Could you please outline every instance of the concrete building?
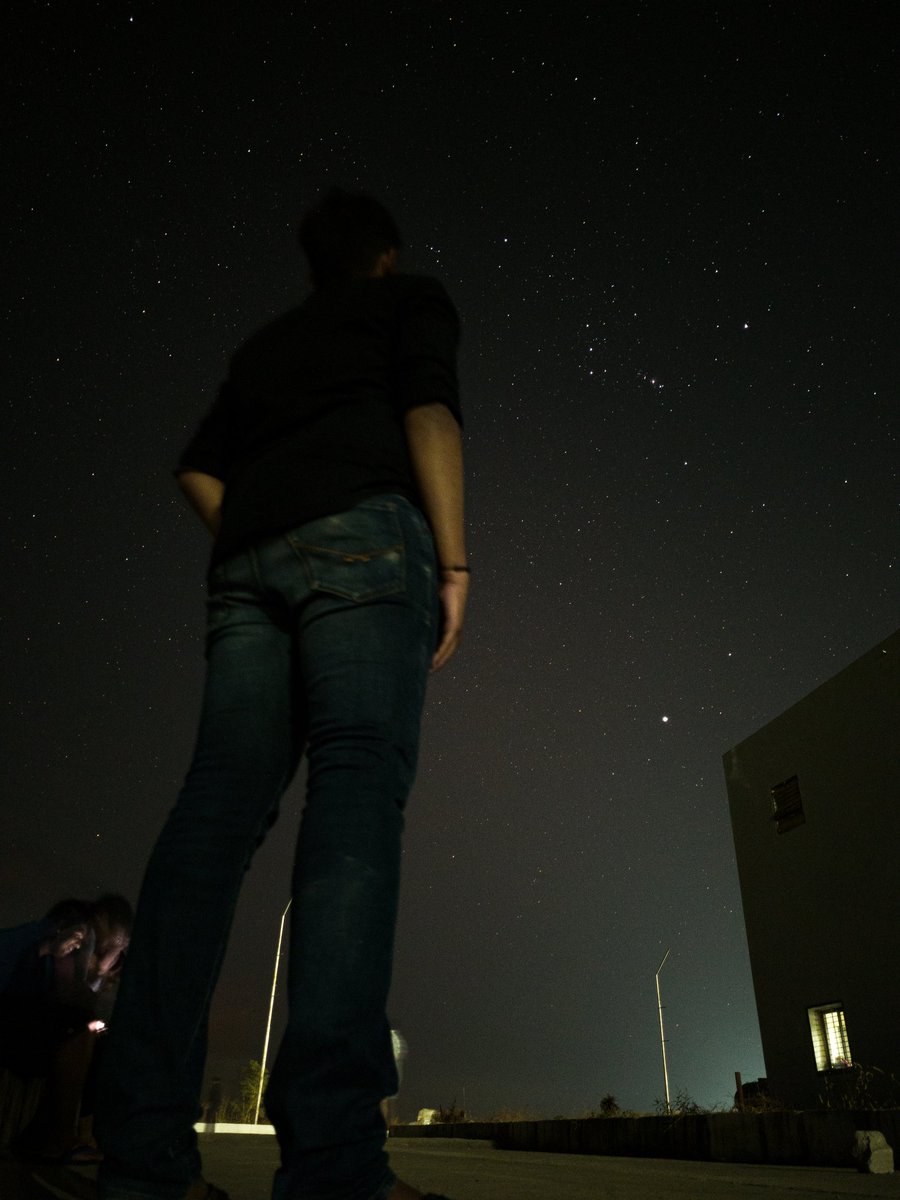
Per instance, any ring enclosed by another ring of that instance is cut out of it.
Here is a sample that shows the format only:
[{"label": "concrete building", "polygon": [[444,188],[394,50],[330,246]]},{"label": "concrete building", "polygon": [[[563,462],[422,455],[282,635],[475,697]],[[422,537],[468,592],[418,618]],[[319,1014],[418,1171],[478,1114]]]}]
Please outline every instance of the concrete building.
[{"label": "concrete building", "polygon": [[864,1102],[874,1097],[900,1104],[900,630],[723,756],[749,949],[770,1095],[796,1107],[812,1107],[843,1095]]}]

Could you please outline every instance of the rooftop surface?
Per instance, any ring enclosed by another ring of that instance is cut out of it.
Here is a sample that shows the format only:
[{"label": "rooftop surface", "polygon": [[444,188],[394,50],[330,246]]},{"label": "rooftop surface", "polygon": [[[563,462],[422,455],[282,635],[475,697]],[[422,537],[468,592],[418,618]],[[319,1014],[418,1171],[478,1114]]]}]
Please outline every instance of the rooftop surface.
[{"label": "rooftop surface", "polygon": [[[732,1200],[742,1197],[764,1200],[839,1200],[846,1197],[900,1198],[900,1173],[884,1176],[861,1175],[851,1169],[745,1165],[494,1150],[488,1142],[460,1139],[394,1139],[390,1142],[391,1162],[397,1174],[419,1188],[445,1194],[453,1200],[718,1200]],[[273,1138],[218,1134],[200,1136],[207,1178],[228,1191],[232,1200],[268,1200],[272,1175],[277,1165],[277,1144]],[[35,1190],[32,1183],[3,1176],[2,1200],[49,1200],[51,1193]],[[92,1176],[86,1168],[78,1171],[82,1184]]]}]

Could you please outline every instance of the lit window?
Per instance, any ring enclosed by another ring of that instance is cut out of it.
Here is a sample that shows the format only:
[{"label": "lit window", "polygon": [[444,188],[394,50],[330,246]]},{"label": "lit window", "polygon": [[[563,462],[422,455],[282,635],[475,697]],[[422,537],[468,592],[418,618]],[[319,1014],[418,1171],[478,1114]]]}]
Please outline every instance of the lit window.
[{"label": "lit window", "polygon": [[783,833],[793,829],[805,823],[802,800],[797,776],[793,776],[787,780],[773,786],[771,792],[773,807],[773,815],[778,833]]},{"label": "lit window", "polygon": [[833,1004],[810,1008],[808,1012],[814,1052],[818,1072],[833,1069],[844,1069],[852,1066],[852,1060],[844,1013],[840,1005]]}]

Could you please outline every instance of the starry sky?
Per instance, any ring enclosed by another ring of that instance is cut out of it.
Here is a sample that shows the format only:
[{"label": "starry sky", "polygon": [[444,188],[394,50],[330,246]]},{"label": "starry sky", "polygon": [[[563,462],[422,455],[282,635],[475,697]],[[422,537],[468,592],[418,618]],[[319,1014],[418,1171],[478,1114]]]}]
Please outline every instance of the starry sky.
[{"label": "starry sky", "polygon": [[[495,4],[453,1],[168,5],[124,2],[22,4],[9,19],[4,292],[3,846],[0,927],[35,917],[63,894],[136,893],[144,861],[188,765],[200,688],[206,534],[179,498],[169,472],[241,340],[307,290],[293,231],[300,210],[331,183],[373,192],[394,210],[407,244],[403,269],[438,275],[460,308],[473,588],[465,648],[431,684],[419,775],[409,807],[392,1018],[411,1046],[400,1113],[453,1102],[484,1118],[501,1111],[580,1115],[612,1092],[623,1107],[650,1111],[663,1090],[653,972],[670,946],[662,978],[671,1087],[706,1105],[729,1101],[736,1069],[748,1080],[764,1073],[721,761],[726,751],[889,634],[898,624],[892,534],[896,452],[897,63],[886,2]],[[262,1048],[275,948],[302,796],[300,778],[248,876],[212,1017],[210,1068],[230,1079]]]}]

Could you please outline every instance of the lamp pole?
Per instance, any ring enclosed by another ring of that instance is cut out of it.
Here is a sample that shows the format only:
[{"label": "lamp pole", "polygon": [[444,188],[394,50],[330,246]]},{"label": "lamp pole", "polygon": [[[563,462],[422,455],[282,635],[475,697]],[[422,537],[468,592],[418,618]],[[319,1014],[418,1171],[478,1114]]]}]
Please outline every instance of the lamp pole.
[{"label": "lamp pole", "polygon": [[665,1100],[666,1113],[670,1114],[670,1098],[666,1051],[666,1045],[665,1041],[659,976],[670,952],[668,947],[655,975],[661,1048],[664,1078]]},{"label": "lamp pole", "polygon": [[292,902],[291,898],[281,915],[276,953],[273,974],[272,985],[263,1051],[260,1069],[259,1085],[253,1123],[258,1123],[264,1085],[268,1051],[280,960],[285,920]]}]

